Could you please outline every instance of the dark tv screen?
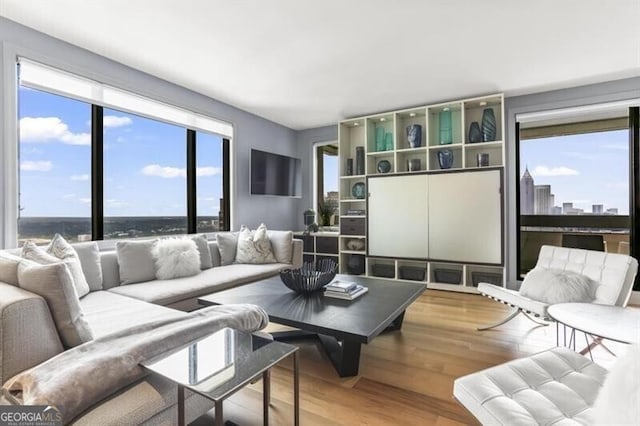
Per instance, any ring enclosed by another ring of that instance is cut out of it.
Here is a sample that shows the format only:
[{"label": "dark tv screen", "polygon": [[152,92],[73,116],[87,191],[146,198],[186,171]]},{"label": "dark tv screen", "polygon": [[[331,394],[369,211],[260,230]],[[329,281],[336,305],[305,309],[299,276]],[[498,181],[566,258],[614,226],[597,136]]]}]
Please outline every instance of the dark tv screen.
[{"label": "dark tv screen", "polygon": [[300,197],[302,184],[301,165],[301,160],[296,158],[286,156],[253,149],[251,151],[251,173],[250,178],[251,194],[258,195],[268,195],[279,196]]}]

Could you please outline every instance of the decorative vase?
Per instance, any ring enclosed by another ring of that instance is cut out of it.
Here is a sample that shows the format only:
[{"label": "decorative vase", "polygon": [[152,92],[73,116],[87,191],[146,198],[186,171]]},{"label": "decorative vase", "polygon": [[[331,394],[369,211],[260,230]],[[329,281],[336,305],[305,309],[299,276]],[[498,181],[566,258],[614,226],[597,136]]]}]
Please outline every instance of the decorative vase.
[{"label": "decorative vase", "polygon": [[356,251],[360,251],[364,250],[365,246],[365,241],[362,239],[350,239],[346,241],[346,246],[348,250]]},{"label": "decorative vase", "polygon": [[442,145],[452,143],[452,116],[450,108],[444,108],[439,114],[439,127],[440,139],[439,143]]},{"label": "decorative vase", "polygon": [[421,146],[422,138],[422,126],[418,124],[412,124],[406,127],[407,142],[410,148],[417,148]]},{"label": "decorative vase", "polygon": [[380,126],[376,126],[375,131],[375,151],[379,152],[380,151],[384,151],[385,149],[385,131],[384,127]]},{"label": "decorative vase", "polygon": [[365,162],[364,147],[356,147],[356,175],[364,175],[365,173]]},{"label": "decorative vase", "polygon": [[382,160],[377,163],[377,169],[378,173],[388,173],[391,169],[391,163],[387,160]]},{"label": "decorative vase", "polygon": [[494,141],[496,136],[496,120],[494,112],[492,108],[484,108],[482,118],[482,123],[481,127],[483,140],[485,142]]},{"label": "decorative vase", "polygon": [[421,160],[418,158],[414,158],[416,159],[411,159],[407,160],[407,169],[409,172],[420,171],[421,169]]},{"label": "decorative vase", "polygon": [[365,267],[365,257],[361,255],[357,255],[351,254],[347,262],[347,272],[352,275],[360,275],[364,273]]},{"label": "decorative vase", "polygon": [[452,167],[454,158],[453,153],[453,151],[449,149],[444,149],[437,152],[439,165],[441,169],[448,169]]},{"label": "decorative vase", "polygon": [[468,138],[470,143],[477,143],[482,141],[483,137],[482,131],[481,131],[479,123],[475,121],[471,123],[469,130]]},{"label": "decorative vase", "polygon": [[384,139],[385,141],[385,146],[384,150],[390,151],[388,150],[393,150],[393,136],[391,132],[387,132]]},{"label": "decorative vase", "polygon": [[354,184],[352,188],[352,194],[354,198],[359,199],[364,199],[365,197],[365,185],[363,182],[359,182],[355,184]]},{"label": "decorative vase", "polygon": [[486,167],[490,165],[489,158],[489,153],[481,153],[477,154],[477,166],[480,167]]},{"label": "decorative vase", "polygon": [[353,175],[353,160],[352,158],[348,158],[346,164],[346,175],[349,176]]}]

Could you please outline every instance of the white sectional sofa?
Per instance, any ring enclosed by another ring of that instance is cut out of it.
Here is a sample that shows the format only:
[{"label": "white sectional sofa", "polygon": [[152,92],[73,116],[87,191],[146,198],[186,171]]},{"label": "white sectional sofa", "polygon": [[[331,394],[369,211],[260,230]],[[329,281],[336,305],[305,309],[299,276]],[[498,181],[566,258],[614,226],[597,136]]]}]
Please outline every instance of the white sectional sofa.
[{"label": "white sectional sofa", "polygon": [[[301,267],[302,263],[302,240],[293,240],[293,253],[290,263],[276,263],[259,265],[235,264],[221,266],[220,253],[216,242],[209,241],[213,267],[194,276],[163,281],[159,280],[120,286],[119,267],[115,251],[100,252],[103,280],[101,289],[94,288],[90,293],[80,299],[82,310],[96,338],[137,325],[163,318],[185,316],[187,311],[197,308],[197,297],[275,275],[283,268]],[[19,372],[35,366],[60,353],[64,350],[47,304],[42,297],[13,285],[0,281],[0,385]],[[177,387],[166,380],[153,376],[147,377],[117,392],[105,400],[98,402],[73,422],[79,425],[174,424],[177,418]],[[191,422],[214,407],[212,402],[195,394],[188,394],[186,401],[186,421]],[[16,255],[16,249],[7,251]]]}]

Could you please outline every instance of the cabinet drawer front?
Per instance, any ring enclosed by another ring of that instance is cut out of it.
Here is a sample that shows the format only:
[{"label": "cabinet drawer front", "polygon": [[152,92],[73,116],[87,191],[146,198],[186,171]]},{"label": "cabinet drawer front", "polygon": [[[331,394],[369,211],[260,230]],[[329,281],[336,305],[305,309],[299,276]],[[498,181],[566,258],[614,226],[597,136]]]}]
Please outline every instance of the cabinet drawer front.
[{"label": "cabinet drawer front", "polygon": [[365,235],[365,218],[342,218],[340,222],[341,222],[341,234],[350,235]]},{"label": "cabinet drawer front", "polygon": [[306,235],[301,237],[303,241],[303,252],[308,253],[313,253],[314,251],[314,237],[310,235]]},{"label": "cabinet drawer front", "polygon": [[338,252],[338,237],[316,237],[316,253],[337,254]]}]

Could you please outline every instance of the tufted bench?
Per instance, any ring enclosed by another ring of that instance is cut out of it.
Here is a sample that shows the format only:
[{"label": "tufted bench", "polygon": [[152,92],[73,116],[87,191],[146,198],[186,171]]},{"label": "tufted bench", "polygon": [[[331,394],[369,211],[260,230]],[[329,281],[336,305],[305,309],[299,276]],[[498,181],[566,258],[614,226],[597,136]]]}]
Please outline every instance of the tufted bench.
[{"label": "tufted bench", "polygon": [[567,348],[559,347],[524,358],[519,359],[457,379],[454,383],[454,396],[463,405],[484,425],[530,425],[534,424],[555,425],[584,425],[593,424],[592,407],[608,373],[606,369]]}]

